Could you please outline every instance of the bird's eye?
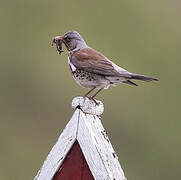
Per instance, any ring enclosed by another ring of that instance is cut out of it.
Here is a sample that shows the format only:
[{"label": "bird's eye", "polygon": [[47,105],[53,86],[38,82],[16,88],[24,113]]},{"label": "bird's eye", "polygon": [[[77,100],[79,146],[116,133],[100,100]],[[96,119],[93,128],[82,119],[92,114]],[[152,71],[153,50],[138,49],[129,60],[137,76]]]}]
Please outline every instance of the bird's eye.
[{"label": "bird's eye", "polygon": [[71,41],[70,37],[66,37],[65,39],[68,43],[69,42]]}]

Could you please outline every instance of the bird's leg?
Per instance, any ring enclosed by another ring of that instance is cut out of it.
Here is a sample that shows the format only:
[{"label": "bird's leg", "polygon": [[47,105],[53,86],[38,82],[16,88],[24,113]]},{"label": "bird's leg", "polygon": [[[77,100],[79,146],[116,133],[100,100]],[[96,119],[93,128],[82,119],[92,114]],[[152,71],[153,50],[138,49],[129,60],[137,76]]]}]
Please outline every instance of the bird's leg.
[{"label": "bird's leg", "polygon": [[105,88],[101,88],[92,96],[90,97],[92,98],[96,97],[99,92]]},{"label": "bird's leg", "polygon": [[94,95],[90,97],[96,104],[97,106],[98,104],[94,98],[95,98],[100,91],[104,89],[105,88],[100,88]]},{"label": "bird's leg", "polygon": [[88,94],[89,94],[97,87],[94,87],[88,91],[84,96],[84,99],[86,97],[91,100],[93,100],[96,105],[99,104],[91,97],[93,96],[88,96]]},{"label": "bird's leg", "polygon": [[89,99],[88,94],[89,94],[97,87],[94,87],[88,91],[83,97],[88,97]]}]

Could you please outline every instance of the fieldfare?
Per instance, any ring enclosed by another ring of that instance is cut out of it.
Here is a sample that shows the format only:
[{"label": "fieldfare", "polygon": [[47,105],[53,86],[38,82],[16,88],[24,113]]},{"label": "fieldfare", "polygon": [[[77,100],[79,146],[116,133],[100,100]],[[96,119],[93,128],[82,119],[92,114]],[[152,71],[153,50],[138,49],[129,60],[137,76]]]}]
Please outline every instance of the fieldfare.
[{"label": "fieldfare", "polygon": [[[61,54],[62,52],[62,43],[64,43],[68,51],[68,63],[73,77],[78,84],[86,88],[90,89],[84,96],[93,99],[95,102],[94,97],[103,89],[107,89],[110,85],[114,85],[119,83],[123,83],[135,86],[137,86],[137,84],[130,80],[153,81],[157,81],[158,79],[151,77],[128,72],[128,71],[120,67],[111,61],[101,53],[88,46],[82,37],[78,32],[74,31],[70,31],[61,36],[57,36],[52,39],[52,45],[56,44],[57,51]],[[88,94],[98,87],[98,91],[92,96],[88,97]]]}]

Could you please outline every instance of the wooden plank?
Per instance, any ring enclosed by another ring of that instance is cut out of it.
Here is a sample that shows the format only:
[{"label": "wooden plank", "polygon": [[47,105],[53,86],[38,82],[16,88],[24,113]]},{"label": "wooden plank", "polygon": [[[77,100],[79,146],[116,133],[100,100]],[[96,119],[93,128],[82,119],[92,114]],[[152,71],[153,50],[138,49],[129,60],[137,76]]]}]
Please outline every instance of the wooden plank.
[{"label": "wooden plank", "polygon": [[96,180],[126,180],[124,173],[118,161],[118,159],[114,150],[111,144],[106,132],[103,127],[100,120],[97,116],[89,114],[86,114],[81,111],[80,110],[79,123],[77,139],[81,147],[83,153],[85,157],[91,171],[93,175]]},{"label": "wooden plank", "polygon": [[58,140],[48,155],[43,165],[34,179],[35,180],[51,180],[54,175],[58,169],[69,151],[74,143],[76,139],[77,128],[78,124],[78,120],[80,112],[80,110],[76,110],[74,114],[69,122],[63,131]]}]

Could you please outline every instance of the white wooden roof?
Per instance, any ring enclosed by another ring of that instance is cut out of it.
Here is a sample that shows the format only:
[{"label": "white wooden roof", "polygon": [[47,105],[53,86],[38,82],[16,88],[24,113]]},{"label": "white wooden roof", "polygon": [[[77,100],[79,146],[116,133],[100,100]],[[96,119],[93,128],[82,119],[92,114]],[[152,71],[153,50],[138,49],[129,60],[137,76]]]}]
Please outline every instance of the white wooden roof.
[{"label": "white wooden roof", "polygon": [[61,165],[67,154],[73,145],[76,140],[77,140],[80,146],[89,167],[95,180],[126,180],[124,173],[120,165],[117,157],[108,137],[101,123],[99,117],[103,112],[104,108],[102,103],[99,100],[99,105],[95,105],[95,103],[87,98],[86,100],[82,97],[77,97],[72,101],[72,105],[74,108],[78,107],[73,115],[71,119],[61,134],[58,140],[51,150],[38,173],[34,179],[37,180],[51,180]]}]

